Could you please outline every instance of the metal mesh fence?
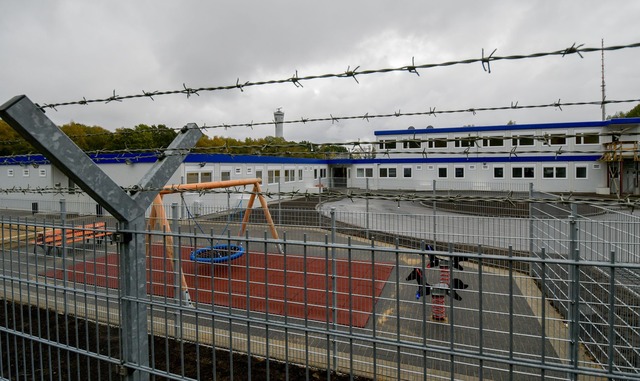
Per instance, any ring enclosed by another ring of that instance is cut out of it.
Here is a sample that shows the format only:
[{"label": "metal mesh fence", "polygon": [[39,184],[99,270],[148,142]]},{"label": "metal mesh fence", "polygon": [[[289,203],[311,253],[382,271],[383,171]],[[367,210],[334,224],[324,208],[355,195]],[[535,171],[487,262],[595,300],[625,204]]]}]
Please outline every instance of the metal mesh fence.
[{"label": "metal mesh fence", "polygon": [[[121,362],[121,348],[130,338],[122,337],[119,329],[122,319],[119,268],[119,245],[112,237],[120,231],[109,217],[84,216],[42,219],[29,213],[3,213],[0,325],[0,377],[11,379],[116,379],[133,369],[155,379],[339,379],[343,378],[428,380],[443,379],[637,379],[640,342],[638,332],[638,219],[634,214],[607,210],[586,217],[569,208],[552,216],[548,208],[530,205],[531,217],[490,217],[465,215],[419,203],[344,199],[292,210],[288,204],[270,207],[280,237],[271,236],[261,209],[253,209],[246,234],[237,236],[244,211],[233,209],[181,220],[170,215],[171,231],[132,230],[126,232],[147,242],[146,269],[146,297],[132,301],[148,311],[147,332],[138,333],[149,337],[149,366]],[[224,259],[241,251],[233,260]]]}]

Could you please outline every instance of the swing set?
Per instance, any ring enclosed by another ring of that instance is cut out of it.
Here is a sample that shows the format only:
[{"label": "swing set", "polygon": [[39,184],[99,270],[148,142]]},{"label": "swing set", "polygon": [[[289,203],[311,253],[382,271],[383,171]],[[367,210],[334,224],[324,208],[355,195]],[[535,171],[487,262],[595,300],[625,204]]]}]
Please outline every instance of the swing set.
[{"label": "swing set", "polygon": [[[257,178],[229,180],[222,181],[174,185],[164,187],[155,198],[152,204],[148,224],[148,230],[158,229],[168,233],[172,233],[163,204],[163,195],[186,192],[197,192],[214,189],[254,185],[245,211],[238,236],[240,237],[245,234],[247,225],[257,197],[263,210],[273,238],[277,240],[279,238],[266,201],[261,191],[260,184],[262,180]],[[194,248],[190,256],[191,260],[197,263],[219,263],[232,261],[244,255],[245,250],[241,245],[223,244],[218,244],[202,248]],[[175,255],[172,235],[166,235],[166,256],[170,260],[173,272],[174,270]],[[181,272],[181,290],[184,304],[192,305],[184,273]],[[146,256],[150,256],[151,245],[148,245]],[[281,246],[277,245],[278,251],[282,253]]]}]

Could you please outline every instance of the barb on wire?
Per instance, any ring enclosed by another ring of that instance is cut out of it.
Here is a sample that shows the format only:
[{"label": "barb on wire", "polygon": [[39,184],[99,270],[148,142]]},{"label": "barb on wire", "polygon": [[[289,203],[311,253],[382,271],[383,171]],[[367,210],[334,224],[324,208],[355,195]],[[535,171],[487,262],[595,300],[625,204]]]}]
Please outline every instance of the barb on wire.
[{"label": "barb on wire", "polygon": [[296,69],[294,76],[288,79],[297,87],[303,87],[303,86],[300,82],[298,75],[298,71]]},{"label": "barb on wire", "polygon": [[406,67],[406,70],[410,73],[414,73],[418,76],[420,76],[419,72],[418,72],[416,67],[415,64],[415,57],[412,57],[412,64]]},{"label": "barb on wire", "polygon": [[147,97],[148,97],[153,101],[155,101],[153,97],[153,95],[156,95],[154,94],[158,92],[148,92],[144,90],[142,90],[143,94]]},{"label": "barb on wire", "polygon": [[559,98],[558,101],[554,103],[554,107],[558,108],[561,111],[563,111],[561,105],[561,101]]},{"label": "barb on wire", "polygon": [[237,88],[240,89],[241,92],[244,92],[243,87],[247,85],[249,83],[248,81],[243,84],[240,84],[239,82],[239,78],[237,78],[236,85]]},{"label": "barb on wire", "polygon": [[[482,50],[482,59],[481,59],[483,70],[486,72],[491,73],[491,70],[490,63],[493,58],[493,54],[498,50],[496,49],[494,49],[492,53],[487,57],[485,59],[484,51],[484,47]],[[486,67],[485,65],[486,63]]]},{"label": "barb on wire", "polygon": [[[122,102],[122,100],[116,93],[116,92],[114,88],[112,96],[108,98],[107,99],[105,103],[109,103],[113,101]],[[86,103],[86,100],[85,101]]]},{"label": "barb on wire", "polygon": [[345,71],[344,76],[349,77],[353,77],[353,78],[359,85],[359,82],[356,77],[357,73],[357,69],[361,66],[358,66],[352,70],[350,70],[350,66],[347,67],[349,68]]},{"label": "barb on wire", "polygon": [[584,58],[580,52],[580,48],[585,44],[581,44],[577,46],[576,45],[574,42],[571,47],[568,48],[563,52],[562,57],[563,57],[568,54],[573,54],[577,53],[580,57],[580,58]]},{"label": "barb on wire", "polygon": [[199,96],[198,92],[199,91],[192,88],[188,88],[184,82],[183,84],[183,88],[184,88],[181,92],[185,94],[186,94],[187,98],[191,98],[189,97],[194,94],[198,96]]}]

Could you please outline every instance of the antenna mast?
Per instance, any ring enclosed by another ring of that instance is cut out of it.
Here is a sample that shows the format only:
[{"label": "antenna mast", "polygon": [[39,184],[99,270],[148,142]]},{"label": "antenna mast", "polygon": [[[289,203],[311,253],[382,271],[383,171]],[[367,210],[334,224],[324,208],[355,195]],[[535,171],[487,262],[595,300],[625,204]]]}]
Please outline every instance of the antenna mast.
[{"label": "antenna mast", "polygon": [[605,81],[604,60],[604,39],[602,39],[601,42],[602,46],[601,55],[601,65],[602,81],[601,85],[602,97],[602,102],[601,106],[602,114],[602,120],[604,121],[606,120],[605,99]]}]

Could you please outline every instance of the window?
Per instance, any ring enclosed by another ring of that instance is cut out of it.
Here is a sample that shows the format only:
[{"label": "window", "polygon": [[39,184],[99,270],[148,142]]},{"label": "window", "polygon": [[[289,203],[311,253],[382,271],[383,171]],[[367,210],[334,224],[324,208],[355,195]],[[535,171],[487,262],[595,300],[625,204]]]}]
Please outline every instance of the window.
[{"label": "window", "polygon": [[476,166],[474,165],[469,165],[469,170],[476,170]]},{"label": "window", "polygon": [[578,179],[586,179],[587,177],[587,167],[585,166],[577,166],[575,169],[575,177]]},{"label": "window", "polygon": [[436,168],[432,165],[428,165],[427,168],[429,170],[433,170]]},{"label": "window", "polygon": [[200,174],[200,182],[209,182],[213,181],[212,178],[212,172],[203,172],[201,173]]},{"label": "window", "polygon": [[422,165],[417,165],[416,168],[416,170],[421,171],[422,169]]},{"label": "window", "polygon": [[199,173],[195,172],[187,172],[186,177],[186,183],[189,184],[198,183],[199,181]]},{"label": "window", "polygon": [[255,173],[255,177],[258,178],[263,179],[263,170],[259,169],[259,170],[257,169]]},{"label": "window", "polygon": [[12,177],[14,176],[14,169],[8,169],[7,172],[7,176]]},{"label": "window", "polygon": [[46,169],[42,168],[40,168],[39,171],[39,176],[42,177],[46,177],[47,171],[46,173]]},{"label": "window", "polygon": [[236,167],[235,170],[235,174],[240,175],[241,173],[241,169],[240,167]]},{"label": "window", "polygon": [[454,177],[457,178],[464,178],[464,167],[455,167],[454,170]]},{"label": "window", "polygon": [[543,177],[546,178],[566,178],[566,167],[543,167]]},{"label": "window", "polygon": [[447,178],[447,168],[445,167],[439,167],[438,170],[438,177],[441,178]]},{"label": "window", "polygon": [[600,164],[593,164],[593,169],[600,169]]},{"label": "window", "polygon": [[396,141],[394,140],[381,140],[379,143],[379,148],[382,149],[395,149],[396,147]]},{"label": "window", "polygon": [[382,178],[393,178],[397,177],[397,172],[396,168],[384,168],[384,167],[379,169],[379,177]]},{"label": "window", "polygon": [[192,184],[202,182],[209,182],[213,181],[212,174],[211,170],[206,172],[187,172],[186,177],[186,183],[188,184]]},{"label": "window", "polygon": [[359,178],[372,178],[373,176],[373,168],[357,168],[356,171],[356,177]]},{"label": "window", "polygon": [[226,181],[231,179],[231,171],[229,170],[223,170],[225,171],[221,171],[221,181]]},{"label": "window", "polygon": [[291,182],[295,181],[295,170],[291,169],[286,169],[285,168],[284,173],[285,182]]},{"label": "window", "polygon": [[512,141],[512,145],[515,146],[533,146],[534,144],[534,140],[533,136],[529,135],[525,135],[527,136],[517,136],[513,137]]},{"label": "window", "polygon": [[566,137],[563,135],[551,135],[549,139],[549,145],[562,145],[566,144]]},{"label": "window", "polygon": [[512,170],[512,178],[534,178],[534,174],[535,172],[534,167],[513,167]]},{"label": "window", "polygon": [[249,167],[247,167],[246,171],[248,175],[251,175],[253,172],[253,168]]},{"label": "window", "polygon": [[454,142],[455,147],[473,147],[475,143],[475,139],[473,138],[457,138]]},{"label": "window", "polygon": [[303,171],[304,170],[300,169],[298,171],[298,180],[301,181],[303,180]]},{"label": "window", "polygon": [[504,141],[503,137],[494,136],[492,137],[488,137],[484,139],[483,140],[483,146],[487,147],[488,146],[493,146],[491,147],[498,146],[502,146],[504,145]]},{"label": "window", "polygon": [[28,169],[23,169],[23,177],[29,177],[30,175],[30,170]]},{"label": "window", "polygon": [[600,143],[598,134],[596,134],[578,133],[575,138],[575,143],[579,145],[586,144],[598,144]]},{"label": "window", "polygon": [[406,149],[417,149],[421,148],[421,142],[418,140],[407,140],[403,142],[403,147]]},{"label": "window", "polygon": [[268,170],[268,184],[276,184],[280,182],[280,170]]},{"label": "window", "polygon": [[428,141],[428,148],[447,148],[448,144],[446,139],[433,139]]},{"label": "window", "polygon": [[504,168],[502,167],[494,167],[493,170],[493,177],[496,178],[504,178]]},{"label": "window", "polygon": [[411,178],[412,176],[412,168],[410,167],[403,167],[403,177],[406,178]]}]

